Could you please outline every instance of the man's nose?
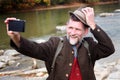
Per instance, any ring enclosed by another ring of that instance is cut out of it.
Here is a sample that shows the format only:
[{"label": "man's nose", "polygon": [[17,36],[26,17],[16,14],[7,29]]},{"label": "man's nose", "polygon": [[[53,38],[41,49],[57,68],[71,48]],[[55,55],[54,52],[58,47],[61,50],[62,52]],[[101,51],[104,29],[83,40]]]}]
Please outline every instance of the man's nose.
[{"label": "man's nose", "polygon": [[73,36],[76,32],[76,30],[74,29],[73,30],[72,28],[71,33]]}]

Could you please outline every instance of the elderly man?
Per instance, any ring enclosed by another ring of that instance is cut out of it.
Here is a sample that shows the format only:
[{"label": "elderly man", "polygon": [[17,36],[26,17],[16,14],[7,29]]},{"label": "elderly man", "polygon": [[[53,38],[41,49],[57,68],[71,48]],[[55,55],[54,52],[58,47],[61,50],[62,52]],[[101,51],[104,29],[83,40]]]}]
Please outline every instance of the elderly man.
[{"label": "elderly man", "polygon": [[[90,7],[86,7],[84,8],[79,8],[73,12],[70,12],[70,18],[66,25],[66,30],[67,34],[68,35],[63,37],[63,44],[62,48],[59,53],[55,61],[54,69],[52,71],[51,68],[52,64],[60,38],[56,37],[51,37],[48,41],[43,43],[39,43],[39,44],[28,40],[22,37],[21,36],[18,32],[12,31],[8,31],[8,28],[9,20],[16,20],[16,18],[7,18],[5,21],[5,22],[7,26],[7,34],[10,36],[11,40],[11,46],[19,52],[25,55],[39,59],[44,61],[48,64],[46,64],[47,71],[48,69],[49,77],[48,76],[47,80],[96,80],[94,73],[94,65],[96,60],[106,57],[110,55],[115,52],[113,44],[111,40],[105,32],[95,23],[94,18],[94,9]],[[88,34],[89,27],[91,31],[91,32],[94,36],[97,41],[97,42],[94,41],[92,37],[86,37],[84,36]],[[86,40],[89,45],[89,50],[85,47],[84,43]],[[87,54],[90,53],[90,55]]]}]

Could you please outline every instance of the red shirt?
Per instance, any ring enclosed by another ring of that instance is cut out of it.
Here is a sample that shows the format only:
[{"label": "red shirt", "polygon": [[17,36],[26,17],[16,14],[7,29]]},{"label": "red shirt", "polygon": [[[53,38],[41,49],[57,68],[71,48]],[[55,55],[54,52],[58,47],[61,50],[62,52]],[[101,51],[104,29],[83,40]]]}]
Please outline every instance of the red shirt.
[{"label": "red shirt", "polygon": [[74,62],[72,66],[72,69],[70,75],[69,80],[82,80],[82,77],[80,72],[80,68],[79,67],[77,58],[74,58]]}]

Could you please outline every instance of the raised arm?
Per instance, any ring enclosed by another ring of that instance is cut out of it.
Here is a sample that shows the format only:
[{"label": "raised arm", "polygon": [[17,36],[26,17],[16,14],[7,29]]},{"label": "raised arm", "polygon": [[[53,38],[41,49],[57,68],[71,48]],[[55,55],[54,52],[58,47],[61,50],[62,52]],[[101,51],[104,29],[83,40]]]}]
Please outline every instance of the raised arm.
[{"label": "raised arm", "polygon": [[19,32],[11,31],[8,30],[8,25],[10,20],[16,20],[16,18],[7,18],[4,22],[6,23],[6,27],[8,36],[9,36],[16,45],[18,47],[20,47],[20,33]]}]

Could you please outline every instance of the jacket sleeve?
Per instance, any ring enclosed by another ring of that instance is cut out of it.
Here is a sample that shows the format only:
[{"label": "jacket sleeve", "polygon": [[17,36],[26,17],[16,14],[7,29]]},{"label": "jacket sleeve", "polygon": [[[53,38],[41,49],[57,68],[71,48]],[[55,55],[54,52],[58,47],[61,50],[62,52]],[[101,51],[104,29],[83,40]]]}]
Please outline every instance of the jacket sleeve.
[{"label": "jacket sleeve", "polygon": [[58,40],[57,38],[52,38],[54,37],[50,38],[47,42],[42,43],[38,43],[25,39],[22,37],[20,39],[20,47],[18,48],[11,39],[10,44],[15,50],[16,50],[24,55],[25,55],[35,58],[45,61],[49,60],[50,57],[53,57],[55,52]]},{"label": "jacket sleeve", "polygon": [[91,43],[92,47],[93,48],[90,47],[91,52],[92,54],[91,53],[92,59],[97,60],[101,58],[107,57],[108,56],[112,54],[113,52],[114,54],[115,48],[114,50],[114,46],[111,40],[107,34],[97,25],[96,24],[96,28],[93,30],[91,30],[92,33],[97,41],[96,43],[92,41]]}]

